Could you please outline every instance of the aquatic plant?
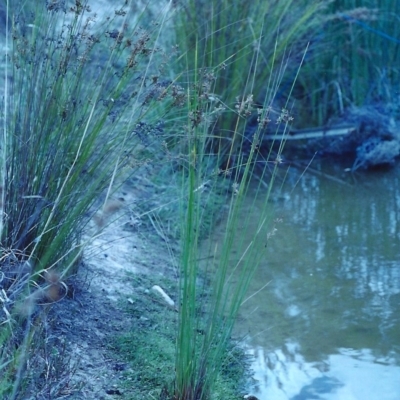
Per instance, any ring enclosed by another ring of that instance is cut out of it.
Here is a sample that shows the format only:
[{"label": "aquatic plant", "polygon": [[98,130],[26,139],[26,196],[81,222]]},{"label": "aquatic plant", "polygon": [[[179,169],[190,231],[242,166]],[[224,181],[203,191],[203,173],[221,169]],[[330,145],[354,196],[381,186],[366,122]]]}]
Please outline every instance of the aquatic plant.
[{"label": "aquatic plant", "polygon": [[[210,73],[201,70],[193,76],[188,97],[188,117],[186,127],[187,162],[181,172],[182,176],[181,229],[180,285],[178,310],[179,316],[174,384],[167,391],[173,400],[205,400],[213,398],[213,389],[221,370],[241,304],[245,301],[249,284],[260,262],[264,258],[268,239],[274,233],[268,201],[277,171],[282,163],[283,143],[278,144],[277,151],[265,155],[261,154],[259,145],[268,123],[275,125],[271,129],[282,129],[285,133],[292,118],[287,108],[282,109],[273,124],[271,118],[273,97],[266,97],[262,106],[255,109],[250,90],[255,86],[256,74],[249,73],[247,84],[243,89],[238,108],[231,111],[238,121],[256,116],[258,123],[249,143],[245,131],[236,130],[232,133],[239,138],[237,145],[226,154],[228,160],[236,157],[235,167],[218,168],[221,154],[209,152],[208,141],[219,135],[213,118],[224,118],[225,114],[219,115],[219,102],[211,101],[218,76],[209,84]],[[210,243],[209,247],[200,252],[203,239],[201,232],[202,221],[208,209],[205,205],[210,192],[227,180],[231,183],[225,194],[226,202],[222,239],[219,243]],[[256,199],[261,195],[265,200],[263,209],[244,209],[244,199],[251,194]],[[249,225],[249,215],[257,211],[260,223],[251,235],[242,235]],[[239,262],[232,263],[232,252],[240,255]],[[252,179],[256,169],[261,178],[256,184]],[[210,158],[214,158],[214,170],[210,170]],[[257,56],[255,64],[250,71],[257,70]],[[248,242],[245,237],[252,237]],[[268,180],[268,186],[263,181]]]},{"label": "aquatic plant", "polygon": [[397,17],[400,11],[400,2],[381,0],[377,2],[369,2],[348,0],[332,1],[320,15],[322,28],[312,38],[310,49],[301,76],[296,85],[294,96],[298,101],[298,126],[307,127],[326,124],[331,120],[346,114],[346,110],[351,107],[391,105],[392,113],[398,114],[398,83],[400,54],[399,50],[399,26]]}]

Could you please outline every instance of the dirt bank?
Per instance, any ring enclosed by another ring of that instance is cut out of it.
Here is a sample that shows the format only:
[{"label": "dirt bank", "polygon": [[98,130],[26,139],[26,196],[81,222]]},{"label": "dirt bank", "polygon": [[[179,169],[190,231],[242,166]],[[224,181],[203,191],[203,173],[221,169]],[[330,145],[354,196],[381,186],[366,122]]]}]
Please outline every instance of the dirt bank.
[{"label": "dirt bank", "polygon": [[[135,214],[135,202],[144,200],[145,192],[139,189],[137,182],[134,190],[132,181],[122,188],[111,200],[109,209],[104,216],[99,215],[91,222],[88,237],[98,231],[99,224],[106,224],[105,228],[86,250],[77,275],[67,281],[69,288],[68,296],[52,305],[47,317],[44,337],[49,346],[48,358],[42,360],[47,366],[47,375],[32,380],[31,399],[91,399],[96,400],[117,398],[122,399],[132,399],[131,393],[124,384],[129,367],[124,354],[112,349],[112,345],[118,337],[131,332],[135,324],[135,319],[129,312],[129,308],[135,307],[136,316],[143,313],[142,318],[148,318],[147,311],[138,309],[138,303],[132,304],[134,298],[149,292],[151,287],[135,284],[132,274],[139,276],[150,276],[148,282],[162,286],[165,279],[176,280],[176,270],[174,266],[173,254],[168,249],[165,242],[147,225],[146,221]],[[163,308],[169,306],[160,299]]]}]

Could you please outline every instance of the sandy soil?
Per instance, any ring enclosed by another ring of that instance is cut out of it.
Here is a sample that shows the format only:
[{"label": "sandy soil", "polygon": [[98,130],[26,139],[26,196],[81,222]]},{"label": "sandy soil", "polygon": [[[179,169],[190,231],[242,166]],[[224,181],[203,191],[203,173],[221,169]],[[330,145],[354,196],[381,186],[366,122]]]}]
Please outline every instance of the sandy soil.
[{"label": "sandy soil", "polygon": [[[33,397],[40,399],[101,399],[131,398],[126,390],[121,388],[121,380],[128,367],[120,355],[110,350],[109,345],[114,337],[132,328],[132,320],[126,310],[134,289],[129,274],[134,273],[173,277],[175,272],[171,255],[162,239],[151,229],[145,227],[140,218],[134,214],[134,201],[145,201],[146,193],[132,190],[132,183],[127,185],[111,200],[118,203],[117,211],[105,216],[108,225],[99,237],[94,240],[85,253],[85,257],[76,277],[71,280],[70,285],[72,289],[69,297],[54,305],[51,315],[54,321],[51,336],[56,336],[59,350],[63,343],[66,347],[65,356],[69,358],[69,370],[63,371],[62,378],[54,387],[54,393],[49,397]],[[104,220],[99,216],[91,224],[91,231],[95,233],[99,220]],[[152,289],[139,287],[139,291]]]}]

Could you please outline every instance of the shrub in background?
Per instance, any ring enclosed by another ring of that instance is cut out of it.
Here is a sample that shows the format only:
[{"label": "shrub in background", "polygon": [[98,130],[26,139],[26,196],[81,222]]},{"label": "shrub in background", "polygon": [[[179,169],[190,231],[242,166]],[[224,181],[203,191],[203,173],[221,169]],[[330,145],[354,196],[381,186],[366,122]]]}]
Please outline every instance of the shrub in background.
[{"label": "shrub in background", "polygon": [[342,0],[331,2],[322,15],[324,22],[313,39],[293,96],[298,100],[298,113],[297,124],[301,127],[320,126],[325,124],[333,117],[341,116],[350,106],[359,107],[369,105],[377,106],[390,104],[394,112],[398,113],[399,101],[397,94],[399,90],[399,65],[400,61],[398,16],[400,12],[400,2],[388,0],[369,1],[360,0]]},{"label": "shrub in background", "polygon": [[[196,64],[199,69],[212,67],[218,70],[218,79],[213,86],[214,92],[209,94],[211,98],[221,98],[229,109],[238,109],[247,96],[252,95],[252,103],[261,107],[266,97],[272,102],[268,105],[278,109],[285,104],[289,90],[308,40],[321,25],[319,14],[325,5],[325,1],[264,0],[246,1],[211,0],[213,1],[179,0],[177,4],[178,22],[174,24],[176,41],[182,51],[182,65],[192,74]],[[213,132],[221,139],[213,143],[215,151],[222,155],[230,152],[233,144],[240,139],[232,137],[235,132],[243,130],[237,125],[245,123],[244,119],[238,119],[234,113],[228,113],[217,122],[218,128]],[[285,70],[287,86],[284,95],[280,96],[277,89],[279,84],[271,80],[281,81]],[[255,76],[254,80],[249,81],[249,76]]]}]

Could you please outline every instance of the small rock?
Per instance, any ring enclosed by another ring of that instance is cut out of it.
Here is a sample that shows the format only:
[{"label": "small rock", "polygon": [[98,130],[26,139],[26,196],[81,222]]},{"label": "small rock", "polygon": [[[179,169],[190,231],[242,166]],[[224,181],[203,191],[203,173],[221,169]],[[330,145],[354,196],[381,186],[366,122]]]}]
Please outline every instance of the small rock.
[{"label": "small rock", "polygon": [[155,284],[152,288],[152,291],[159,294],[162,297],[169,307],[173,308],[175,307],[175,303],[174,302],[170,297],[160,286],[156,285]]},{"label": "small rock", "polygon": [[119,371],[123,371],[127,369],[127,364],[125,363],[116,363],[114,366],[114,370]]},{"label": "small rock", "polygon": [[109,395],[122,395],[123,393],[117,388],[109,388],[111,389],[106,389],[105,392]]}]

